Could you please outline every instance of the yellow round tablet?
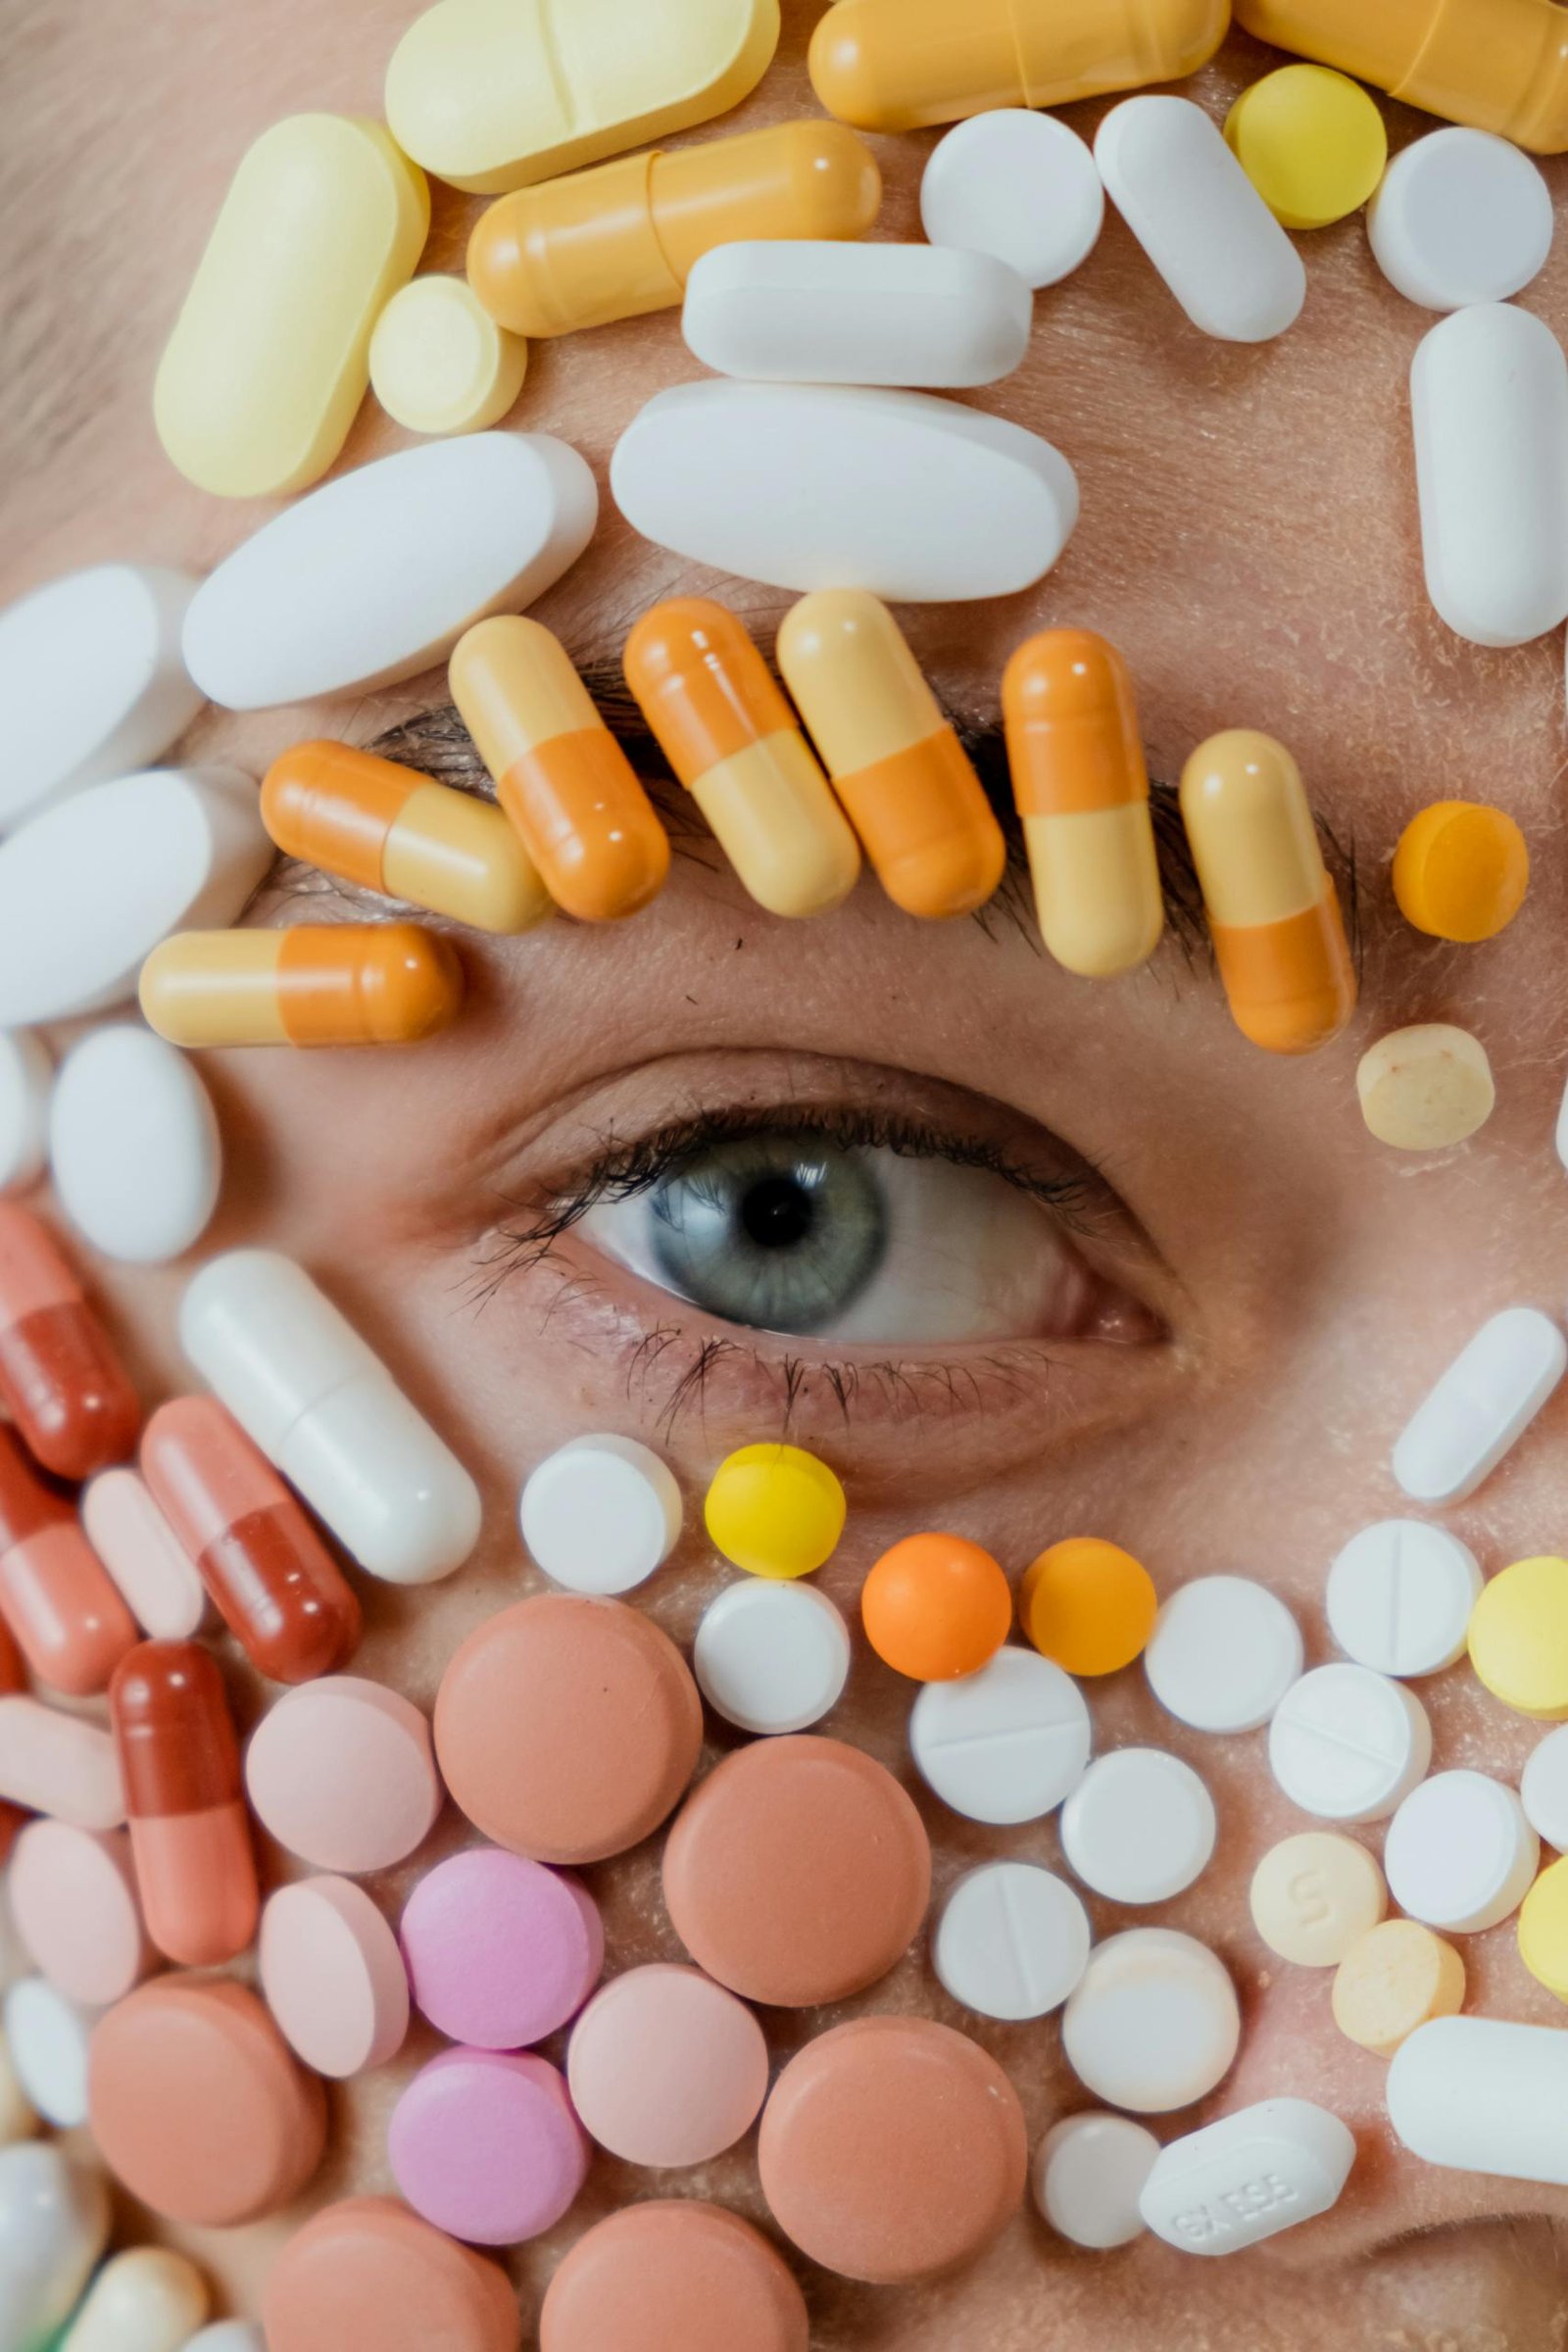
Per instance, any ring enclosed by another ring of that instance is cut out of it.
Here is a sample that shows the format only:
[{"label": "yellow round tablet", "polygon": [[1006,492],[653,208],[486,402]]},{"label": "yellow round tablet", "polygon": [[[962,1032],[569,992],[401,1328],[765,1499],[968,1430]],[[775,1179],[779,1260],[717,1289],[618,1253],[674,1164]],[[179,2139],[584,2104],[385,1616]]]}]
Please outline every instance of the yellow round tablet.
[{"label": "yellow round tablet", "polygon": [[1289,1837],[1272,1847],[1257,1865],[1250,1887],[1250,1905],[1256,1932],[1274,1953],[1296,1965],[1318,1968],[1335,1966],[1385,1916],[1388,1888],[1375,1855],[1351,1838],[1333,1832],[1305,1832]]},{"label": "yellow round tablet", "polygon": [[705,1502],[705,1523],[712,1544],[732,1564],[751,1574],[774,1580],[791,1580],[813,1573],[829,1559],[842,1534],[848,1510],[843,1486],[829,1467],[806,1450],[783,1444],[760,1444],[737,1450],[722,1463],[710,1483]]},{"label": "yellow round tablet", "polygon": [[1540,1875],[1527,1894],[1519,1915],[1517,1937],[1519,1954],[1532,1975],[1559,1998],[1568,2001],[1568,1860],[1557,1860]]},{"label": "yellow round tablet", "polygon": [[1040,1555],[1026,1571],[1019,1588],[1019,1619],[1028,1640],[1043,1654],[1075,1676],[1097,1676],[1115,1672],[1139,1657],[1151,1637],[1158,1604],[1153,1583],[1140,1561],[1107,1541],[1082,1538],[1062,1541]]},{"label": "yellow round tablet", "polygon": [[1393,864],[1393,886],[1399,911],[1413,927],[1431,936],[1461,944],[1481,943],[1497,935],[1517,915],[1528,890],[1530,871],[1529,850],[1519,825],[1505,811],[1486,804],[1446,801],[1428,806],[1413,818],[1400,836]]},{"label": "yellow round tablet", "polygon": [[1390,2057],[1421,2024],[1459,2012],[1467,1990],[1464,1964],[1455,1947],[1416,1921],[1396,1918],[1374,1927],[1354,1944],[1339,1966],[1330,1999],[1336,2024],[1348,2039],[1380,2056]]},{"label": "yellow round tablet", "polygon": [[[1342,74],[1317,65],[1299,64],[1279,69],[1241,94],[1227,117],[1224,135],[1250,180],[1283,226],[1309,230],[1339,221],[1365,204],[1380,185],[1388,161],[1387,131],[1379,108],[1364,88]],[[1367,0],[1374,12],[1380,0]]]},{"label": "yellow round tablet", "polygon": [[454,435],[485,429],[506,415],[517,398],[527,368],[527,341],[498,326],[484,310],[465,277],[430,273],[414,279],[393,296],[379,315],[369,345],[370,383],[382,408],[408,430],[428,435]]},{"label": "yellow round tablet", "polygon": [[1447,1149],[1469,1139],[1489,1120],[1495,1103],[1495,1089],[1486,1050],[1473,1035],[1450,1024],[1419,1024],[1387,1034],[1366,1051],[1357,1066],[1356,1088],[1365,1124],[1375,1139],[1399,1151],[1426,1152]]},{"label": "yellow round tablet", "polygon": [[1568,1720],[1568,1559],[1547,1555],[1523,1560],[1506,1567],[1485,1587],[1472,1614],[1468,1636],[1470,1660],[1477,1677],[1493,1694],[1519,1713],[1544,1720]]}]

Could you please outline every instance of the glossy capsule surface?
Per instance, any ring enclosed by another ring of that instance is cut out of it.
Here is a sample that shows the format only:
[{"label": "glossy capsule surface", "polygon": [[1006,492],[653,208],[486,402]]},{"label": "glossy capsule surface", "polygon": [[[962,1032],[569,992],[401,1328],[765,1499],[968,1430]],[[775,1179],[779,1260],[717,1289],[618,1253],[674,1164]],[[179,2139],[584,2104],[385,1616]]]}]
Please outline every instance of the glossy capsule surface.
[{"label": "glossy capsule surface", "polygon": [[105,1690],[116,1665],[137,1641],[137,1630],[123,1601],[94,1552],[70,1502],[36,1469],[9,1430],[0,1427],[0,1612],[35,1676],[52,1689],[77,1697]]},{"label": "glossy capsule surface", "polygon": [[943,919],[972,911],[993,896],[1005,866],[1005,842],[976,773],[941,709],[894,616],[880,600],[861,590],[824,590],[805,597],[787,615],[776,640],[778,664],[848,815],[887,894],[906,913]]},{"label": "glossy capsule surface", "polygon": [[243,1798],[238,1745],[220,1669],[210,1652],[190,1642],[142,1642],[121,1662],[110,1688],[111,1717],[123,1782],[136,1878],[148,1935],[164,1955],[189,1968],[219,1965],[244,1950],[256,1934],[259,1900],[254,1855]]},{"label": "glossy capsule surface", "polygon": [[1131,674],[1117,650],[1093,632],[1066,629],[1042,632],[1016,649],[1004,675],[1003,706],[1015,800],[1026,842],[1042,937],[1055,960],[1077,975],[1104,979],[1135,969],[1152,955],[1163,931],[1163,906],[1141,731]]},{"label": "glossy capsule surface", "polygon": [[1343,1029],[1355,1007],[1356,984],[1335,886],[1326,870],[1309,803],[1296,761],[1284,747],[1263,734],[1238,729],[1218,735],[1200,747],[1187,763],[1181,786],[1181,808],[1202,894],[1218,968],[1236,1023],[1252,1043],[1276,1054],[1315,1052]]},{"label": "glossy capsule surface", "polygon": [[767,665],[738,617],[708,599],[666,601],[642,616],[627,642],[623,662],[627,684],[678,779],[690,791],[749,894],[769,912],[789,918],[814,915],[839,906],[856,884],[861,859],[855,836]]},{"label": "glossy capsule surface", "polygon": [[625,754],[605,724],[564,648],[548,629],[526,617],[508,615],[484,619],[460,640],[448,668],[451,695],[496,786],[501,807],[556,903],[579,920],[599,921],[631,915],[652,901],[663,884],[669,864],[669,840]]},{"label": "glossy capsule surface", "polygon": [[177,934],[155,950],[141,969],[141,1008],[151,1027],[171,1042],[188,1048],[244,1045],[342,1046],[414,1043],[448,1026],[463,1002],[463,967],[447,940],[411,923],[296,925],[286,930],[233,930]]},{"label": "glossy capsule surface", "polygon": [[69,1480],[83,1480],[131,1452],[142,1419],[137,1397],[75,1275],[47,1227],[27,1210],[0,1201],[0,1396],[31,1454],[46,1469]]}]

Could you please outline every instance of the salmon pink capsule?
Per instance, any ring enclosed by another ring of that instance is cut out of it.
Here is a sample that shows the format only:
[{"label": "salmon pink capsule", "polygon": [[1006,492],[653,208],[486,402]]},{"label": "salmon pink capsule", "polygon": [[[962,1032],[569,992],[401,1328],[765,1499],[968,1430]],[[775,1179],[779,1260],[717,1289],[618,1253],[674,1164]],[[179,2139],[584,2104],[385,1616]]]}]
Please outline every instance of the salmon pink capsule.
[{"label": "salmon pink capsule", "polygon": [[137,1641],[136,1628],[124,1603],[90,1545],[74,1509],[34,1466],[9,1431],[0,1428],[0,1612],[33,1674],[52,1689],[78,1697],[104,1690],[117,1664]]},{"label": "salmon pink capsule", "polygon": [[142,1642],[121,1662],[110,1689],[111,1714],[123,1779],[137,1882],[149,1937],[166,1956],[188,1967],[214,1966],[233,1958],[254,1939],[260,1899],[254,1856],[243,1798],[238,1744],[220,1670],[211,1653],[195,1642]]},{"label": "salmon pink capsule", "polygon": [[142,1420],[136,1396],[77,1279],[46,1226],[30,1212],[11,1202],[0,1202],[0,1395],[29,1450],[45,1468],[59,1476],[78,1481],[129,1455]]}]

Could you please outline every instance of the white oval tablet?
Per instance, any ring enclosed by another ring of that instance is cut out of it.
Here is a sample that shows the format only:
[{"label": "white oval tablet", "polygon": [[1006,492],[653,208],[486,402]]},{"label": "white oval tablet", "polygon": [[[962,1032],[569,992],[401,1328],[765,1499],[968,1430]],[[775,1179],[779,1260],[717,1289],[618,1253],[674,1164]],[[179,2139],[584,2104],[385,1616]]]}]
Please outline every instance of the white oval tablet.
[{"label": "white oval tablet", "polygon": [[708,1608],[696,1631],[692,1662],[699,1688],[715,1712],[740,1729],[758,1735],[795,1734],[818,1723],[837,1703],[848,1681],[853,1644],[845,1618],[828,1596],[807,1583],[749,1578],[724,1590]]},{"label": "white oval tablet", "polygon": [[1455,1358],[1409,1421],[1394,1448],[1392,1467],[1396,1483],[1412,1500],[1432,1506],[1463,1501],[1477,1490],[1523,1434],[1556,1389],[1568,1367],[1568,1343],[1554,1321],[1535,1308],[1508,1308],[1488,1321]]},{"label": "white oval tablet", "polygon": [[1477,2174],[1568,2186],[1568,2137],[1562,2127],[1568,2099],[1568,2036],[1561,2029],[1452,2015],[1421,2024],[1395,2052],[1386,2082],[1387,2112],[1394,2131],[1407,2148],[1427,2163]]},{"label": "white oval tablet", "polygon": [[1041,2018],[1061,2006],[1081,1980],[1091,1949],[1091,1926],[1080,1898],[1060,1878],[1036,1864],[993,1861],[967,1872],[951,1889],[932,1935],[932,1968],[950,1996],[977,2014],[1009,2023]]},{"label": "white oval tablet", "polygon": [[89,788],[37,816],[0,845],[0,1026],[68,1018],[133,998],[141,964],[154,947],[178,928],[224,928],[235,920],[276,856],[262,824],[255,783],[234,769],[155,770]]},{"label": "white oval tablet", "polygon": [[0,2150],[0,2315],[6,2346],[25,2352],[44,2343],[71,2315],[107,2241],[111,2216],[103,2176],[69,2157],[56,2142],[27,2141]]},{"label": "white oval tablet", "polygon": [[279,513],[219,565],[193,598],[184,628],[184,655],[192,675],[212,701],[245,710],[393,683],[442,662],[467,627],[494,612],[520,611],[553,584],[582,554],[597,524],[598,493],[591,470],[575,450],[550,435],[487,432],[406,450],[339,477]]},{"label": "white oval tablet", "polygon": [[673,1549],[681,1532],[683,1509],[679,1489],[665,1462],[639,1442],[615,1435],[593,1435],[570,1441],[539,1464],[524,1483],[518,1511],[523,1540],[535,1562],[555,1582],[574,1592],[612,1596],[632,1590],[653,1575]]},{"label": "white oval tablet", "polygon": [[1180,1758],[1153,1748],[1125,1748],[1094,1761],[1064,1803],[1060,1828],[1063,1854],[1073,1871],[1093,1890],[1120,1904],[1146,1904],[1166,1900],[1188,1887],[1200,1877],[1212,1855],[1217,1830],[1213,1800],[1199,1775]]},{"label": "white oval tablet", "polygon": [[1032,584],[1053,568],[1078,518],[1078,482],[1065,459],[1044,439],[1001,417],[919,392],[706,381],[667,389],[650,400],[620,438],[611,464],[612,492],[627,520],[648,539],[704,565],[788,590],[858,587],[893,602],[954,602],[1011,594]]},{"label": "white oval tablet", "polygon": [[1143,1660],[1152,1693],[1168,1713],[1195,1729],[1215,1734],[1242,1733],[1264,1725],[1303,1667],[1303,1641],[1294,1616],[1276,1594],[1255,1581],[1230,1576],[1200,1578],[1178,1589],[1161,1606]]},{"label": "white oval tablet", "polygon": [[1127,2117],[1092,2112],[1068,2117],[1050,2130],[1039,2147],[1032,2172],[1033,2196],[1044,2219],[1067,2241],[1093,2250],[1106,2250],[1133,2242],[1145,2230],[1138,2204],[1142,2190],[1160,2150],[1152,2133]]},{"label": "white oval tablet", "polygon": [[955,1810],[970,1819],[1001,1826],[1041,1819],[1060,1804],[1083,1776],[1090,1754],[1092,1723],[1079,1686],[1057,1666],[1032,1650],[1008,1645],[976,1674],[951,1682],[926,1684],[909,1714],[909,1741],[912,1758],[930,1788]]},{"label": "white oval tablet", "polygon": [[1275,1713],[1269,1729],[1269,1764],[1277,1783],[1294,1804],[1317,1818],[1355,1824],[1387,1818],[1424,1776],[1431,1757],[1431,1726],[1423,1706],[1404,1686],[1356,1664],[1331,1664],[1310,1671],[1295,1684]]},{"label": "white oval tablet", "polygon": [[1485,1583],[1475,1556],[1456,1536],[1426,1522],[1391,1519],[1362,1530],[1348,1541],[1331,1567],[1326,1592],[1327,1616],[1335,1640],[1349,1658],[1380,1673],[1397,1678],[1422,1676],[1444,1670],[1465,1653],[1469,1618]]},{"label": "white oval tablet", "polygon": [[1240,2042],[1241,2019],[1234,1984],[1218,1957],[1195,1938],[1168,1929],[1139,1929],[1113,1936],[1094,1948],[1080,1984],[1067,2002],[1063,2020],[1063,2049],[1074,2072],[1096,2097],[1135,2113],[1165,2113],[1191,2104],[1214,2088],[1232,2065]]},{"label": "white oval tablet", "polygon": [[1367,213],[1368,238],[1380,269],[1396,290],[1418,306],[1445,313],[1472,305],[1503,302],[1519,292],[1539,274],[1549,256],[1554,230],[1553,204],[1545,178],[1532,158],[1508,140],[1475,128],[1449,126],[1417,139],[1393,159]]},{"label": "white oval tablet", "polygon": [[42,1041],[24,1029],[0,1031],[0,1195],[26,1190],[39,1179],[47,1162],[49,1102],[54,1079],[53,1063]]},{"label": "white oval tablet", "polygon": [[1383,1864],[1393,1899],[1410,1918],[1446,1933],[1477,1933],[1500,1923],[1522,1904],[1540,1863],[1539,1839],[1514,1789],[1485,1774],[1455,1769],[1427,1779],[1404,1799],[1389,1825]]},{"label": "white oval tablet", "polygon": [[1568,1724],[1542,1738],[1525,1764],[1519,1790],[1526,1817],[1541,1838],[1560,1853],[1568,1853]]},{"label": "white oval tablet", "polygon": [[88,2113],[87,2061],[90,2028],[87,2017],[41,1977],[25,1977],[10,1988],[4,1999],[4,2031],[18,2080],[38,2115],[58,2129],[71,2131],[84,2124]]},{"label": "white oval tablet", "polygon": [[1003,108],[962,121],[939,140],[926,162],[920,192],[922,226],[932,244],[987,253],[1007,264],[1032,288],[1056,283],[1083,264],[1099,238],[1103,219],[1103,187],[1090,147],[1057,117],[1019,108]]},{"label": "white oval tablet", "polygon": [[1262,2101],[1166,2145],[1150,2173],[1139,2205],[1148,2229],[1181,2251],[1211,2257],[1238,2252],[1332,2209],[1343,2192],[1355,2159],[1354,2137],[1341,2119],[1309,2102],[1290,2097]]},{"label": "white oval tablet", "polygon": [[190,1249],[206,1229],[217,1205],[221,1176],[221,1152],[217,1119],[205,1088],[189,1058],[145,1028],[118,1024],[95,1031],[72,1049],[61,1067],[53,1098],[49,1138],[53,1179],[62,1208],[101,1254],[125,1263],[164,1263]]}]

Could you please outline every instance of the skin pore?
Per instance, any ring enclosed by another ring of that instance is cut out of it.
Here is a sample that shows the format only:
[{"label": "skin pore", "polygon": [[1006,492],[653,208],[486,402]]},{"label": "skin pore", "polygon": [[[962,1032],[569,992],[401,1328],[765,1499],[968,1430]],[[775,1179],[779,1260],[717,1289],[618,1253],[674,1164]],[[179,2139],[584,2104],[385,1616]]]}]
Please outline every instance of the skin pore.
[{"label": "skin pore", "polygon": [[[313,1268],[482,1482],[489,1511],[481,1550],[443,1586],[405,1592],[360,1583],[368,1630],[354,1669],[431,1703],[446,1658],[473,1625],[540,1583],[514,1532],[519,1479],[557,1444],[591,1429],[638,1435],[666,1454],[692,1502],[731,1447],[786,1431],[847,1478],[851,1526],[821,1584],[856,1622],[858,1583],[886,1544],[923,1526],[974,1537],[1015,1576],[1049,1542],[1092,1531],[1145,1558],[1162,1592],[1217,1570],[1261,1577],[1292,1603],[1320,1661],[1326,1567],[1354,1529],[1398,1510],[1388,1449],[1411,1407],[1476,1326],[1504,1304],[1561,1309],[1568,1256],[1551,1128],[1568,1054],[1559,644],[1480,653],[1445,630],[1422,592],[1404,377],[1429,323],[1377,275],[1358,220],[1303,240],[1311,286],[1301,324],[1262,350],[1214,344],[1190,329],[1113,216],[1088,267],[1040,300],[1028,365],[975,403],[1047,433],[1080,472],[1084,520],[1056,572],[1020,599],[900,613],[939,691],[965,724],[993,722],[1004,658],[1034,628],[1063,622],[1102,630],[1133,664],[1152,774],[1173,783],[1190,749],[1221,726],[1262,727],[1296,751],[1322,821],[1356,865],[1364,994],[1351,1034],[1306,1063],[1277,1062],[1238,1037],[1204,962],[1172,940],[1135,980],[1096,987],[1057,971],[1007,909],[941,929],[903,918],[867,880],[845,908],[802,933],[756,910],[678,799],[662,798],[681,853],[660,903],[613,933],[555,923],[517,942],[464,941],[469,1004],[448,1036],[408,1052],[220,1054],[203,1061],[226,1139],[228,1181],[204,1251],[260,1241]],[[121,556],[207,568],[266,516],[201,495],[172,472],[151,430],[151,371],[234,164],[269,122],[305,107],[378,114],[381,74],[413,0],[213,8],[204,0],[26,0],[13,9],[7,209],[4,598],[76,565]],[[1395,2148],[1381,2115],[1384,2065],[1337,2035],[1323,1975],[1276,1963],[1250,1928],[1245,1888],[1263,1848],[1304,1823],[1268,1781],[1260,1738],[1204,1740],[1162,1715],[1137,1669],[1090,1690],[1098,1747],[1152,1742],[1188,1757],[1215,1792],[1222,1842],[1195,1889],[1146,1913],[1089,1900],[1097,1931],[1170,1924],[1211,1942],[1238,1980],[1248,2023],[1238,2068],[1181,2129],[1271,2093],[1307,2095],[1345,2115],[1359,2139],[1352,2186],[1333,2216],[1237,2262],[1201,2264],[1150,2241],[1107,2257],[1076,2253],[1026,2211],[974,2270],[908,2293],[805,2277],[819,2352],[1092,2352],[1144,2339],[1183,2351],[1547,2352],[1568,2332],[1555,2231],[1563,2193],[1428,2170]],[[906,1173],[968,1162],[954,1234],[975,1233],[1008,1201],[1069,1184],[1066,1209],[1037,1204],[1039,1252],[1069,1251],[1115,1310],[1083,1337],[1043,1328],[1038,1262],[1019,1263],[1017,1311],[967,1342],[767,1337],[700,1311],[611,1257],[615,1156],[671,1128],[853,1129]],[[1401,925],[1387,881],[1398,828],[1430,801],[1494,798],[1525,825],[1535,865],[1525,912],[1494,944],[1451,949]],[[1499,1107],[1473,1145],[1427,1160],[1375,1147],[1355,1108],[1356,1054],[1387,1029],[1431,1018],[1474,1028],[1493,1058]],[[536,348],[512,425],[563,434],[603,473],[615,437],[653,390],[697,375],[672,314]],[[583,663],[614,662],[631,622],[664,594],[719,594],[768,650],[787,598],[693,570],[631,535],[606,495],[598,538],[537,612]],[[452,759],[438,674],[360,701],[199,719],[179,754],[262,770],[288,744],[320,733]],[[1092,2103],[1062,2066],[1055,2026],[992,2027],[946,2000],[920,1951],[846,2010],[764,2019],[776,2060],[842,2014],[911,2010],[962,2027],[1007,2066],[1037,2140],[1055,2117]],[[1489,1569],[1559,1545],[1561,1397],[1512,1462],[1448,1522]],[[699,2175],[656,2179],[601,2158],[569,2222],[512,2261],[530,2317],[555,2257],[590,2220],[649,2191],[711,2195],[765,2224],[750,2144]],[[333,2148],[307,2203],[385,2189],[384,2123],[402,2084],[437,2044],[418,2027],[397,2064],[333,2095]],[[1463,1667],[1420,1686],[1436,1729],[1434,1764],[1516,1776],[1537,1731],[1488,1698]],[[150,1399],[182,1389],[173,1315],[184,1273],[97,1269],[98,1286]],[[606,1910],[613,1967],[680,1955],[661,1907],[657,1841],[585,1876]],[[860,1645],[847,1697],[827,1725],[911,1780],[904,1734],[911,1692]],[[1558,2025],[1560,2006],[1523,1971],[1509,1926],[1462,1941],[1474,2010]],[[963,1823],[914,1786],[936,1851],[937,1894],[979,1858],[1058,1858],[1054,1822],[998,1832]],[[702,138],[815,110],[803,66],[815,0],[786,0],[783,48],[758,95]],[[683,1643],[729,1573],[692,1534],[639,1602]],[[297,2212],[251,2231],[185,2238],[244,2310]],[[924,135],[876,142],[888,188],[878,236],[915,236]],[[1214,114],[1278,58],[1239,34],[1189,90]],[[427,267],[456,268],[475,204],[439,187]],[[415,1865],[371,1888],[393,1914],[414,1876],[471,1836],[451,1809]],[[255,920],[331,919],[341,900],[284,887]],[[368,401],[343,465],[407,444]],[[1524,302],[1568,326],[1563,249]],[[229,1654],[230,1686],[245,1728],[267,1697]],[[1430,124],[1389,107],[1396,146]]]}]

